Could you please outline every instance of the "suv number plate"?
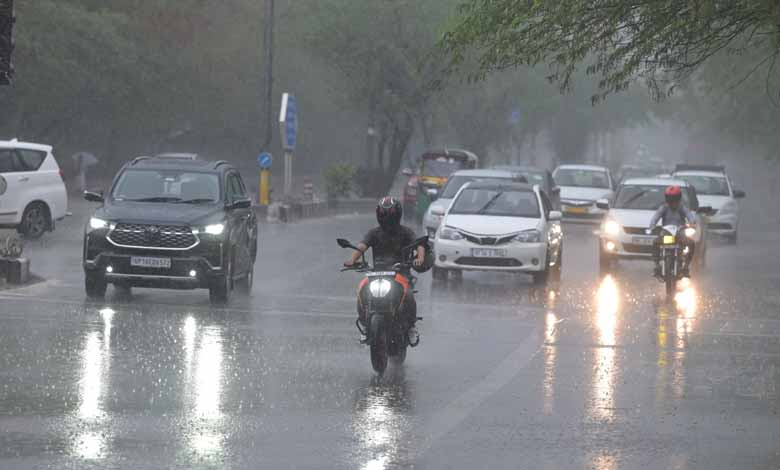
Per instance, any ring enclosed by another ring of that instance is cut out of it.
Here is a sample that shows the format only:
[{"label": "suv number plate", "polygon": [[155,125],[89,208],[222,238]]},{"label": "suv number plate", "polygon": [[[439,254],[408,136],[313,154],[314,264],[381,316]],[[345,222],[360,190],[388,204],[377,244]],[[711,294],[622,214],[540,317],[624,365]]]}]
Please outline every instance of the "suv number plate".
[{"label": "suv number plate", "polygon": [[144,257],[132,256],[130,262],[131,266],[137,267],[156,268],[169,269],[171,266],[171,258]]}]

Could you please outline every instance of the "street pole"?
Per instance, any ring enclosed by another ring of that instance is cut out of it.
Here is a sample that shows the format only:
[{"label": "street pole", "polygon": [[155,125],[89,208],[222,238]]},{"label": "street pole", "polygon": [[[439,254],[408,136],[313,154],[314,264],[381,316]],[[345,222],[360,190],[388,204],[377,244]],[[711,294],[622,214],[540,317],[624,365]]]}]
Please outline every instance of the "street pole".
[{"label": "street pole", "polygon": [[265,88],[265,116],[266,126],[265,135],[262,147],[263,151],[268,151],[272,141],[272,111],[273,105],[272,101],[273,97],[273,61],[274,39],[274,4],[275,0],[266,0],[264,34],[265,62],[265,78],[264,82]]},{"label": "street pole", "polygon": [[289,197],[292,193],[292,174],[293,154],[292,150],[285,150],[284,155],[284,193],[285,197]]}]

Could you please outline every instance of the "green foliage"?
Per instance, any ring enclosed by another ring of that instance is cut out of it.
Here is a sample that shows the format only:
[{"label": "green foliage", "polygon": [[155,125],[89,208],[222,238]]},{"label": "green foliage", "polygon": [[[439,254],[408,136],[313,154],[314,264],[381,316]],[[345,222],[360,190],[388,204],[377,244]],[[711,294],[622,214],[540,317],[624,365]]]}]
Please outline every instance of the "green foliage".
[{"label": "green foliage", "polygon": [[656,99],[665,96],[708,59],[721,51],[739,54],[748,51],[760,51],[764,65],[773,64],[780,53],[780,11],[775,0],[720,1],[716,0],[684,1],[652,1],[630,0],[615,2],[597,2],[586,0],[525,1],[505,0],[467,0],[460,7],[461,17],[444,36],[442,44],[455,68],[461,67],[476,59],[478,66],[472,77],[481,79],[489,72],[524,65],[547,64],[550,68],[549,78],[565,90],[569,88],[576,73],[583,65],[587,74],[597,76],[597,91],[592,98],[597,101],[608,94],[623,91],[637,78],[644,79]]},{"label": "green foliage", "polygon": [[327,167],[324,173],[324,177],[328,198],[332,199],[349,196],[353,188],[353,183],[357,170],[353,165],[346,163],[334,163]]}]

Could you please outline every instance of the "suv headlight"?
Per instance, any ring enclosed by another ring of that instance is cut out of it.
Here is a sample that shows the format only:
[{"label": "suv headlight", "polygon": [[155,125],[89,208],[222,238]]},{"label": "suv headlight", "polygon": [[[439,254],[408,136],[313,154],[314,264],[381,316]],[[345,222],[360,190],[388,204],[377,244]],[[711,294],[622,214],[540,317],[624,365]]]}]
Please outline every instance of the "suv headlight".
[{"label": "suv headlight", "polygon": [[462,234],[456,230],[448,227],[445,227],[440,230],[439,236],[441,239],[450,240],[460,240],[464,238]]},{"label": "suv headlight", "polygon": [[211,235],[220,235],[224,232],[225,224],[221,223],[216,224],[210,224],[205,226],[194,228],[192,229],[192,233],[196,235],[200,233],[203,233]]},{"label": "suv headlight", "polygon": [[540,230],[532,229],[530,230],[526,230],[517,234],[514,238],[514,240],[523,243],[536,243],[540,242],[541,236]]},{"label": "suv headlight", "polygon": [[91,217],[89,221],[88,231],[92,232],[91,231],[104,229],[113,228],[111,224],[107,221],[96,217]]},{"label": "suv headlight", "polygon": [[613,220],[607,220],[604,224],[604,232],[608,235],[618,235],[620,231],[620,224]]},{"label": "suv headlight", "polygon": [[370,292],[372,296],[377,297],[384,297],[390,292],[392,285],[390,281],[386,279],[377,279],[370,282],[369,287]]}]

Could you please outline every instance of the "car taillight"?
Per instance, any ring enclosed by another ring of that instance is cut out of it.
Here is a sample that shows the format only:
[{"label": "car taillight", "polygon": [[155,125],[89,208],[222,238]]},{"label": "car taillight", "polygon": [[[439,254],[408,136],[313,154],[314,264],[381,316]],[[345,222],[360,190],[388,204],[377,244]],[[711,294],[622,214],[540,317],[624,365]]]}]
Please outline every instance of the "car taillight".
[{"label": "car taillight", "polygon": [[62,169],[59,169],[58,172],[62,180],[64,181],[64,173]]}]

